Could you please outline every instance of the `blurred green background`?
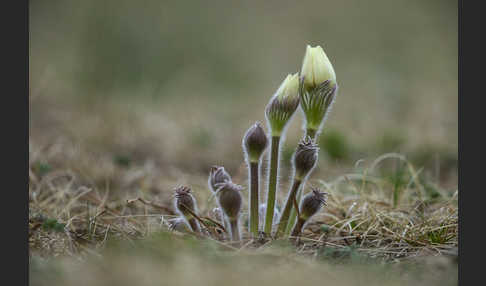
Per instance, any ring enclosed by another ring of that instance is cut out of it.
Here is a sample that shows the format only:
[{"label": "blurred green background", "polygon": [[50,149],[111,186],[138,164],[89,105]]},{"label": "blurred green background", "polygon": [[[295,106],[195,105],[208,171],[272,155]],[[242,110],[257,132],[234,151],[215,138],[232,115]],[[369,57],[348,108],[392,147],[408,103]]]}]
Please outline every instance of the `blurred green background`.
[{"label": "blurred green background", "polygon": [[[132,166],[154,164],[163,170],[162,176],[174,176],[174,167],[179,173],[206,176],[212,164],[222,164],[244,183],[245,170],[241,148],[241,137],[254,120],[264,121],[264,107],[287,74],[298,72],[307,44],[322,46],[333,64],[340,90],[320,140],[322,152],[314,178],[330,179],[353,170],[355,162],[361,159],[370,162],[383,153],[399,151],[419,167],[425,167],[423,174],[444,187],[457,188],[457,141],[458,59],[457,2],[448,0],[300,1],[165,1],[92,0],[76,1],[32,0],[30,8],[30,149],[49,153],[60,162],[82,169],[83,164],[93,173],[99,165]],[[301,134],[302,117],[299,113],[291,123],[283,149],[283,178],[288,177],[288,161]],[[96,164],[82,163],[73,153],[86,149]]]}]

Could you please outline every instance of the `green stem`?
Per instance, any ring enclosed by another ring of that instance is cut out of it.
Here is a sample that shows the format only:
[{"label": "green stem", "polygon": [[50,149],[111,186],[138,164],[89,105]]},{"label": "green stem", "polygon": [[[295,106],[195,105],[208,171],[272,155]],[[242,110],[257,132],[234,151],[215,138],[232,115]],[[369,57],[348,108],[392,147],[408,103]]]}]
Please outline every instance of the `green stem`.
[{"label": "green stem", "polygon": [[249,197],[250,205],[250,224],[249,228],[251,233],[256,237],[258,236],[259,226],[259,162],[250,162],[250,193],[249,191],[250,199]]},{"label": "green stem", "polygon": [[280,136],[272,136],[271,143],[270,166],[268,180],[267,205],[266,203],[266,215],[264,231],[267,234],[271,235],[272,229],[273,220],[275,203],[276,195],[277,179],[278,169],[279,146]]},{"label": "green stem", "polygon": [[277,237],[284,233],[287,227],[288,222],[290,213],[294,209],[293,206],[294,206],[293,201],[295,199],[297,192],[298,191],[302,181],[299,179],[295,179],[294,177],[294,181],[293,183],[290,191],[284,208],[279,221],[278,228],[276,234]]},{"label": "green stem", "polygon": [[[287,226],[286,227],[285,234],[287,234],[287,235],[291,232],[292,228],[294,225],[297,218],[297,213],[295,208],[292,208],[288,222]],[[300,188],[297,193],[296,196],[296,200],[298,205],[300,205],[300,201],[302,196],[303,189],[304,188]],[[304,184],[302,184],[302,187],[303,187]]]},{"label": "green stem", "polygon": [[[292,228],[294,225],[297,218],[297,214],[296,209],[292,208],[288,222],[287,226],[286,227],[285,234],[289,234],[291,232]],[[317,130],[312,128],[307,128],[305,134],[306,138],[308,136],[316,142],[318,137]],[[300,201],[302,196],[302,190],[305,184],[306,183],[302,184],[302,187],[298,192],[296,196],[296,200],[299,205],[300,205]]]}]

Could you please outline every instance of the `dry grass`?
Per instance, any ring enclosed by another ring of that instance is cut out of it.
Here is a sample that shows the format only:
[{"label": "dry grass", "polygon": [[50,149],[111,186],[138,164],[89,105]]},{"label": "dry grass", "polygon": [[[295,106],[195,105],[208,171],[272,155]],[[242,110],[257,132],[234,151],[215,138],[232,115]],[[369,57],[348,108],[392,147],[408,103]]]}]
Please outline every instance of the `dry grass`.
[{"label": "dry grass", "polygon": [[[388,154],[377,159],[369,168],[365,168],[359,173],[344,175],[331,182],[325,182],[321,180],[311,180],[310,184],[317,186],[330,193],[328,206],[314,218],[305,231],[299,249],[309,249],[310,245],[316,246],[303,252],[314,253],[323,245],[340,248],[355,245],[358,250],[371,254],[393,258],[400,258],[428,254],[438,254],[447,253],[457,247],[457,191],[450,197],[439,190],[432,194],[428,193],[419,178],[419,174],[409,162],[405,161],[407,173],[402,175],[403,181],[394,194],[395,181],[393,185],[389,179],[372,175],[381,162],[401,158],[398,154]],[[121,197],[114,194],[109,185],[101,189],[84,181],[82,175],[74,170],[52,170],[45,174],[41,167],[31,165],[29,190],[30,204],[31,249],[35,251],[61,253],[75,256],[85,251],[85,245],[96,248],[102,247],[108,238],[113,236],[131,240],[143,237],[157,231],[168,231],[169,219],[174,218],[170,192],[174,185],[167,182],[161,187],[165,191],[160,191],[143,185],[152,178],[157,176],[157,169],[148,167],[128,168],[117,166],[113,172],[114,186],[137,186],[133,192]],[[199,185],[193,185],[202,212],[201,216],[218,220],[211,211],[216,205],[210,197],[210,192],[202,183],[205,178],[198,178]],[[60,233],[43,231],[43,227],[49,229],[46,222],[48,218],[66,225]],[[246,246],[259,244],[250,242],[247,237],[242,243]],[[217,239],[225,243],[224,237],[216,236],[210,239]],[[280,195],[284,196],[286,188],[282,187]],[[57,238],[52,240],[51,234]]]},{"label": "dry grass", "polygon": [[[422,262],[424,257],[457,257],[458,210],[457,205],[458,192],[447,192],[422,180],[419,171],[399,154],[386,154],[367,165],[358,164],[353,172],[327,182],[313,177],[307,185],[319,186],[330,194],[327,207],[312,219],[297,242],[292,244],[285,240],[273,241],[263,238],[257,241],[251,240],[244,226],[242,244],[235,245],[216,233],[211,237],[197,237],[181,228],[171,231],[170,220],[176,217],[172,208],[171,189],[181,181],[178,176],[191,185],[199,204],[201,218],[217,219],[211,210],[216,206],[206,185],[207,178],[202,175],[190,176],[175,168],[166,173],[157,163],[127,164],[109,157],[94,157],[92,153],[62,141],[46,146],[30,145],[29,196],[29,242],[32,278],[37,283],[79,285],[87,274],[91,285],[125,285],[136,282],[142,285],[154,285],[162,278],[167,285],[192,284],[184,274],[189,268],[200,284],[219,285],[231,267],[240,267],[238,273],[230,272],[235,282],[245,286],[245,277],[251,277],[256,281],[277,282],[282,285],[297,283],[310,285],[325,279],[341,285],[354,285],[363,279],[374,285],[406,285],[419,282],[429,285],[454,281],[455,266],[448,260]],[[429,269],[441,269],[433,275],[415,274],[417,270],[407,270],[409,266],[386,268],[390,276],[381,276],[383,262],[407,266],[408,261],[422,261],[415,265],[433,265]],[[208,255],[228,259],[228,265],[221,268],[219,262],[205,260]],[[334,264],[347,261],[359,262],[348,268]],[[282,200],[287,190],[287,182],[282,181],[280,195]],[[265,271],[257,271],[254,265],[272,265]],[[156,253],[138,252],[139,248],[157,249]],[[290,277],[309,277],[314,277],[303,282]],[[404,274],[411,276],[403,280],[396,279]],[[104,267],[111,273],[108,278],[103,271]],[[245,183],[242,177],[237,177],[238,183]],[[159,268],[161,264],[167,266],[161,273]],[[391,175],[380,170],[394,170]],[[370,262],[374,267],[363,267]],[[98,174],[93,179],[89,174]]]},{"label": "dry grass", "polygon": [[[241,152],[240,145],[225,144],[225,137],[232,142],[242,135],[233,133],[216,141],[210,153],[184,139],[191,135],[182,123],[143,108],[130,111],[113,104],[109,113],[100,105],[91,105],[89,111],[67,102],[33,98],[32,103],[29,154],[29,241],[32,284],[51,285],[79,285],[88,275],[92,285],[123,285],[137,282],[142,285],[153,285],[162,279],[168,285],[190,285],[192,280],[185,276],[184,269],[191,269],[204,285],[225,284],[221,277],[232,276],[236,285],[245,285],[248,277],[259,283],[290,285],[294,283],[311,284],[324,280],[341,285],[357,285],[364,280],[373,285],[431,285],[455,282],[457,266],[452,258],[457,257],[458,209],[458,190],[425,174],[428,170],[415,166],[401,154],[388,153],[371,160],[362,160],[353,165],[331,165],[323,155],[320,166],[315,170],[305,188],[316,186],[329,193],[328,206],[315,216],[296,243],[280,240],[274,241],[264,238],[253,242],[243,226],[243,241],[237,246],[216,233],[211,237],[197,237],[181,228],[170,230],[170,220],[176,217],[172,208],[172,189],[180,183],[191,186],[198,202],[201,217],[216,220],[212,211],[216,205],[207,186],[207,177],[211,164],[221,164],[227,166],[235,182],[246,186],[246,167],[234,152]],[[281,204],[288,190],[287,170],[284,166],[281,174],[279,200]],[[208,257],[227,262],[224,267],[212,260],[206,263]],[[295,277],[313,277],[307,281],[296,281]],[[154,253],[138,251],[142,248],[154,249]],[[287,145],[294,146],[289,136]],[[248,265],[266,265],[259,268]]]}]

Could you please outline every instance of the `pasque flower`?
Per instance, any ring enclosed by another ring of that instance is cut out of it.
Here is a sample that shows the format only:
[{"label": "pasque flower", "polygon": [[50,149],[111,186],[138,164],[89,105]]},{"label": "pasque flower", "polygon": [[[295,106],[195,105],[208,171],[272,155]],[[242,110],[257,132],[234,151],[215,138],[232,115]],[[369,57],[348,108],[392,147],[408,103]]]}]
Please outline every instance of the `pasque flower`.
[{"label": "pasque flower", "polygon": [[248,176],[250,188],[249,197],[249,202],[250,206],[249,211],[249,228],[254,237],[258,236],[259,226],[259,182],[260,164],[261,158],[268,144],[267,136],[260,123],[256,122],[252,127],[250,127],[243,138],[243,148],[249,172],[249,176]]},{"label": "pasque flower", "polygon": [[232,241],[240,241],[239,220],[240,212],[242,204],[242,198],[240,193],[243,188],[240,186],[231,182],[232,181],[227,181],[217,185],[218,189],[217,188],[216,194],[219,206],[223,211],[228,222],[230,226]]},{"label": "pasque flower", "polygon": [[268,140],[264,130],[260,123],[256,122],[255,124],[248,129],[243,138],[243,149],[246,155],[247,161],[252,162],[259,162],[260,159],[268,144]]},{"label": "pasque flower", "polygon": [[298,88],[299,90],[299,82],[298,73],[292,75],[290,74],[286,77],[268,104],[265,111],[266,117],[270,126],[272,136],[280,136],[292,116],[297,108],[299,103]]},{"label": "pasque flower", "polygon": [[299,83],[298,74],[289,74],[282,83],[268,104],[265,110],[265,114],[270,128],[271,138],[271,147],[269,165],[267,199],[267,209],[265,221],[264,232],[270,234],[272,230],[275,204],[277,189],[278,168],[280,139],[282,136],[286,126],[292,117],[298,106],[300,100],[298,94]]},{"label": "pasque flower", "polygon": [[306,134],[315,139],[320,130],[330,109],[332,103],[335,97],[338,86],[336,80],[336,76],[333,67],[321,46],[312,47],[308,45],[305,54],[301,70],[301,77],[299,83],[299,88],[300,104],[305,116],[305,124]]},{"label": "pasque flower", "polygon": [[321,191],[317,188],[312,188],[312,191],[304,196],[300,205],[300,214],[294,227],[292,231],[292,236],[298,236],[301,234],[302,230],[311,217],[318,213],[325,204],[326,206],[326,197],[327,193]]},{"label": "pasque flower", "polygon": [[208,180],[208,185],[210,189],[212,192],[216,192],[217,188],[216,185],[227,181],[231,181],[231,177],[228,172],[226,172],[225,168],[221,166],[212,166],[210,170],[210,172]]},{"label": "pasque flower", "polygon": [[197,216],[197,205],[195,199],[191,193],[191,188],[184,186],[180,186],[174,189],[175,195],[175,200],[174,204],[177,211],[187,222],[191,228],[195,232],[200,232],[200,228],[196,218],[194,216],[195,213]]}]

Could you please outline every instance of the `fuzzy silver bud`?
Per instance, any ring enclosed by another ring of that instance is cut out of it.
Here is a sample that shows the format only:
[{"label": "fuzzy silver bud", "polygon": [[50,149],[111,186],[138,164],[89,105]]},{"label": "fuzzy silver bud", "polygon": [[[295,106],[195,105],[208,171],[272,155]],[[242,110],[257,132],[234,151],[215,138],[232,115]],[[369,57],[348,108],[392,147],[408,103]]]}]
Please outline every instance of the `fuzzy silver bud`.
[{"label": "fuzzy silver bud", "polygon": [[248,158],[249,162],[259,162],[261,156],[264,152],[268,144],[268,140],[264,130],[260,123],[256,122],[253,126],[248,129],[243,138],[243,148]]},{"label": "fuzzy silver bud", "polygon": [[175,204],[176,208],[180,213],[186,217],[192,217],[192,216],[191,212],[195,213],[196,205],[195,200],[192,194],[191,193],[191,189],[188,187],[184,186],[180,186],[176,188],[175,187],[174,193],[175,191],[175,199],[176,197]]},{"label": "fuzzy silver bud", "polygon": [[317,188],[312,188],[312,191],[304,196],[301,203],[300,208],[300,217],[306,221],[314,215],[319,212],[322,207],[326,204],[326,198],[327,194],[326,192],[322,192]]},{"label": "fuzzy silver bud", "polygon": [[307,136],[299,142],[293,157],[293,163],[295,170],[295,175],[297,179],[301,180],[305,179],[305,178],[316,165],[318,158],[318,154],[319,148],[309,136]]},{"label": "fuzzy silver bud", "polygon": [[294,226],[292,231],[291,236],[296,237],[300,236],[304,227],[308,222],[311,217],[319,212],[322,206],[326,205],[326,197],[327,193],[321,191],[317,188],[312,188],[312,191],[303,197],[300,206],[300,215],[297,220]]},{"label": "fuzzy silver bud", "polygon": [[200,232],[200,228],[198,223],[196,219],[193,214],[197,214],[197,205],[195,199],[191,193],[191,188],[184,186],[180,186],[175,188],[174,193],[175,191],[175,208],[187,221],[191,228],[195,232]]},{"label": "fuzzy silver bud", "polygon": [[210,189],[212,192],[216,192],[217,188],[216,185],[219,184],[224,183],[227,181],[231,181],[231,176],[225,171],[224,167],[220,166],[212,166],[210,172],[208,180],[208,185]]},{"label": "fuzzy silver bud", "polygon": [[223,211],[227,219],[230,226],[232,240],[236,241],[240,240],[239,221],[239,217],[242,204],[242,197],[240,193],[243,188],[240,186],[235,184],[230,181],[224,183],[218,184],[218,188],[216,192],[219,206]]},{"label": "fuzzy silver bud", "polygon": [[228,181],[224,183],[218,184],[217,194],[218,202],[221,208],[225,214],[230,220],[238,218],[241,208],[242,204],[242,197],[240,192],[243,188],[240,186],[231,182],[232,181]]}]

